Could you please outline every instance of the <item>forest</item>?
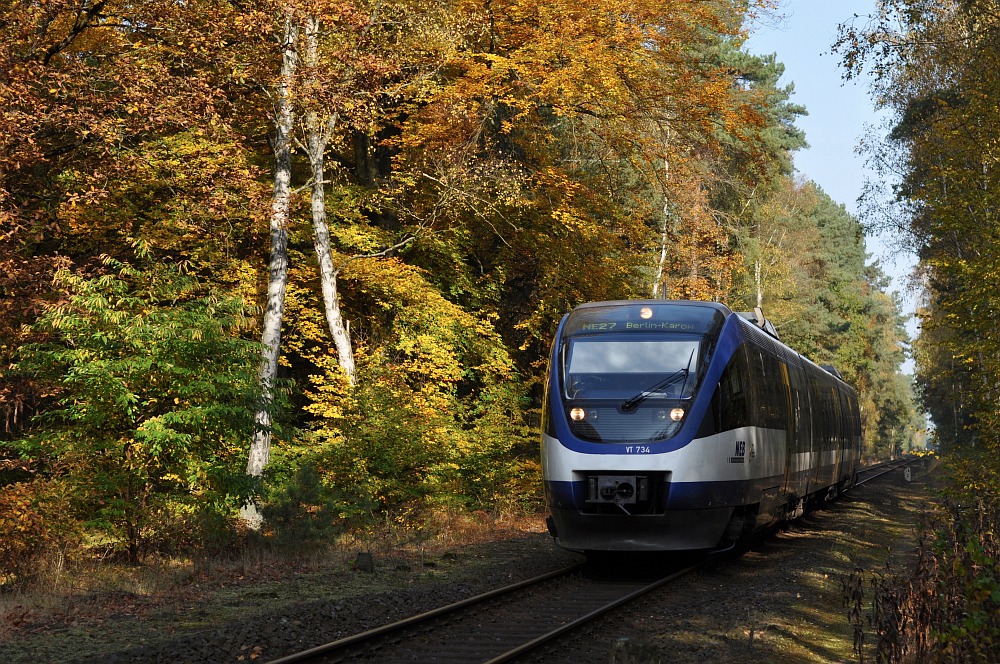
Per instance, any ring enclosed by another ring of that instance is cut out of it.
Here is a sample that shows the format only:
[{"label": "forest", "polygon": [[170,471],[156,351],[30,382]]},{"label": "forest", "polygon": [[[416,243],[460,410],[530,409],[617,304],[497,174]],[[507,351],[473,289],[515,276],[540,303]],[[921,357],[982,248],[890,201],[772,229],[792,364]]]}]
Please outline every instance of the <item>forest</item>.
[{"label": "forest", "polygon": [[[382,524],[417,529],[443,511],[472,511],[496,518],[541,510],[537,426],[548,347],[560,317],[582,301],[655,297],[720,301],[739,311],[761,306],[787,343],[815,361],[835,365],[860,394],[868,461],[909,451],[924,422],[910,379],[899,370],[910,347],[898,298],[865,248],[863,224],[793,168],[792,155],[807,143],[795,120],[805,114],[775,57],[745,51],[748,25],[776,7],[768,0],[554,0],[550,2],[415,0],[12,0],[0,9],[0,458],[0,584],[26,583],[46,556],[113,556],[135,563],[155,555],[218,556],[253,541],[300,544],[333,541],[341,534]],[[938,444],[996,448],[997,333],[991,322],[998,254],[991,195],[995,67],[963,65],[965,50],[901,52],[873,23],[841,44],[848,72],[877,68],[883,104],[898,111],[898,124],[872,154],[905,171],[885,216],[920,252],[924,290],[923,333],[914,346],[922,405],[933,417]],[[995,39],[996,16],[976,14],[966,51]],[[929,13],[915,29],[944,34],[969,29]],[[942,4],[975,14],[980,2]]]},{"label": "forest", "polygon": [[911,570],[871,575],[875,603],[888,607],[875,629],[879,661],[995,661],[1000,653],[1000,477],[998,421],[1000,414],[1000,335],[997,330],[1000,266],[1000,219],[994,200],[998,194],[997,163],[1000,110],[995,102],[1000,84],[1000,2],[974,0],[880,0],[877,13],[841,24],[836,49],[847,77],[870,77],[872,98],[888,115],[883,131],[865,141],[862,147],[877,174],[864,197],[864,224],[871,230],[889,232],[919,258],[916,276],[923,297],[918,313],[921,331],[913,346],[919,407],[929,415],[933,427],[932,439],[949,467],[939,510],[927,510],[917,561]]}]

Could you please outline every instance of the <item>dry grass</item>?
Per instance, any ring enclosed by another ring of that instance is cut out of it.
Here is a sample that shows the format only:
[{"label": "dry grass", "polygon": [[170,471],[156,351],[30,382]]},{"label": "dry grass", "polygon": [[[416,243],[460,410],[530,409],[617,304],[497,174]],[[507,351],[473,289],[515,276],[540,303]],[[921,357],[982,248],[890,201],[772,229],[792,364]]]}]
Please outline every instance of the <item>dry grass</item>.
[{"label": "dry grass", "polygon": [[537,515],[493,520],[486,514],[443,510],[430,515],[416,528],[390,520],[364,531],[343,536],[326,546],[309,548],[275,547],[264,544],[246,546],[233,555],[213,557],[147,557],[141,565],[125,565],[98,555],[77,555],[73,560],[58,552],[39,560],[36,573],[28,584],[0,592],[0,656],[4,643],[63,628],[95,626],[114,618],[152,620],[166,609],[174,615],[188,606],[218,603],[202,621],[227,620],[227,605],[240,605],[240,595],[264,595],[271,604],[288,594],[288,601],[307,599],[310,593],[310,578],[323,578],[324,587],[332,577],[348,593],[356,579],[352,571],[358,552],[371,552],[384,571],[377,579],[363,579],[363,584],[384,583],[390,589],[401,580],[396,577],[434,569],[429,563],[457,546],[494,541],[498,539],[544,530],[543,517]]}]

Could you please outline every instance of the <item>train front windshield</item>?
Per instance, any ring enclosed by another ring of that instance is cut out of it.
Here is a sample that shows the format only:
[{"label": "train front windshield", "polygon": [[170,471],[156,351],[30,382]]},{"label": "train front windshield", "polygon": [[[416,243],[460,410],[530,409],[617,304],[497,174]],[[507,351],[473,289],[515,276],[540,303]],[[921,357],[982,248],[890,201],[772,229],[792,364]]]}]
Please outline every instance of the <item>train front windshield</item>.
[{"label": "train front windshield", "polygon": [[721,325],[721,316],[716,317],[715,311],[675,305],[671,308],[654,306],[642,309],[633,306],[582,311],[577,321],[572,313],[564,333],[560,359],[561,397],[571,430],[576,437],[592,442],[637,443],[665,440],[676,434],[683,422],[697,389],[713,335]]},{"label": "train front windshield", "polygon": [[677,376],[677,380],[651,392],[647,398],[682,397],[682,390],[689,396],[696,380],[689,372],[697,366],[700,344],[698,340],[628,340],[615,341],[596,338],[571,339],[568,345],[565,376],[566,395],[567,399],[620,397],[627,400],[637,390],[645,390],[660,382],[657,378],[662,376],[664,381],[671,376]]},{"label": "train front windshield", "polygon": [[678,432],[698,383],[698,368],[701,357],[701,341],[696,339],[616,340],[590,337],[568,340],[563,366],[564,402],[573,434],[584,440],[595,442],[650,442],[667,439]]}]

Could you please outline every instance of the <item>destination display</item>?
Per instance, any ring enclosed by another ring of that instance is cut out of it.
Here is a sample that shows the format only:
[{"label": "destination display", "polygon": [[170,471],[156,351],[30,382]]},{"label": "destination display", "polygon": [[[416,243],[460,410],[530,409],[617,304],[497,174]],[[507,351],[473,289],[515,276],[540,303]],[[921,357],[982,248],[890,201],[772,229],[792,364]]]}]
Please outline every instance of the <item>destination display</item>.
[{"label": "destination display", "polygon": [[597,333],[632,332],[662,332],[696,334],[706,334],[717,329],[724,320],[723,314],[717,309],[711,306],[660,304],[642,302],[634,305],[604,306],[578,308],[571,313],[564,328],[564,336]]}]

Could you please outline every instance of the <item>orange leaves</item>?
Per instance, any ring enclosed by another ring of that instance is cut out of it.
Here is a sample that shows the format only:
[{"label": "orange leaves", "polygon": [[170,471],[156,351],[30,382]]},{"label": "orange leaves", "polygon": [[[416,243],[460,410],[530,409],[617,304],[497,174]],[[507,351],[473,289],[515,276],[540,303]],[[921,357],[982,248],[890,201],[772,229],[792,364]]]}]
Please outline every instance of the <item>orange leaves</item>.
[{"label": "orange leaves", "polygon": [[[397,165],[433,175],[437,181],[461,182],[472,192],[489,191],[475,166],[490,163],[489,175],[517,183],[520,195],[507,198],[506,213],[518,219],[519,232],[506,240],[503,256],[489,258],[512,284],[509,304],[519,314],[509,323],[517,337],[546,338],[548,323],[569,304],[604,297],[617,298],[642,293],[639,276],[651,261],[662,234],[657,231],[665,206],[674,210],[669,261],[678,292],[704,297],[724,295],[738,258],[730,248],[730,232],[712,216],[708,196],[713,158],[722,153],[725,133],[744,142],[768,122],[759,98],[734,82],[734,69],[723,60],[721,44],[738,36],[742,15],[726,3],[638,0],[554,0],[545,4],[523,0],[495,0],[483,6],[463,6],[484,30],[468,33],[466,48],[454,51],[433,94],[408,119],[398,144],[402,149]],[[745,144],[734,149],[733,159],[760,159]]]},{"label": "orange leaves", "polygon": [[[478,43],[479,49],[460,54],[461,76],[453,83],[454,98],[466,101],[457,120],[478,132],[477,142],[489,137],[489,128],[511,137],[535,158],[562,127],[577,131],[582,140],[595,140],[607,147],[611,159],[624,157],[649,164],[664,156],[663,131],[671,131],[674,138],[671,160],[698,145],[712,145],[718,127],[737,133],[743,125],[761,126],[765,120],[748,103],[734,97],[731,71],[705,57],[716,41],[735,32],[728,26],[740,24],[736,18],[712,3],[595,1],[582,3],[565,0],[541,4],[512,1],[489,4],[490,41]],[[480,122],[469,122],[469,110],[480,114]],[[469,100],[479,100],[478,108],[468,108]]]},{"label": "orange leaves", "polygon": [[0,488],[0,583],[15,585],[30,579],[37,570],[37,556],[60,543],[60,538],[67,538],[66,526],[70,518],[66,511],[67,505],[58,498],[60,487],[49,485],[42,481],[8,484]]}]

